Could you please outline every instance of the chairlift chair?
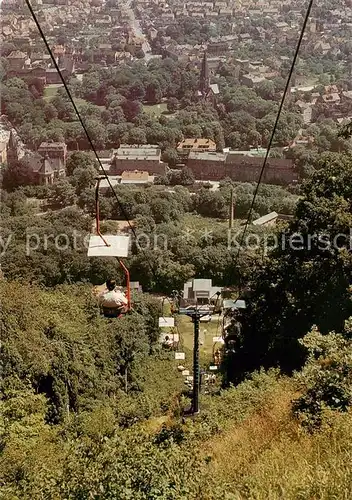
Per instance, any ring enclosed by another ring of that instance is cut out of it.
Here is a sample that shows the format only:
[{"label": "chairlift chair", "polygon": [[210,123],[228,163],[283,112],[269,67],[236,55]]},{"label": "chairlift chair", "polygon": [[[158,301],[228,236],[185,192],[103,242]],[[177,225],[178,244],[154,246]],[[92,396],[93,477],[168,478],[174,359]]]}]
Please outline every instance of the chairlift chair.
[{"label": "chairlift chair", "polygon": [[127,312],[131,310],[131,299],[130,276],[129,270],[121,259],[128,256],[130,241],[130,237],[122,235],[102,235],[100,229],[99,195],[99,191],[100,183],[103,177],[98,177],[96,186],[95,195],[96,228],[96,234],[91,234],[88,249],[88,257],[116,257],[122,269],[123,269],[126,279],[126,291],[127,305],[126,310]]}]

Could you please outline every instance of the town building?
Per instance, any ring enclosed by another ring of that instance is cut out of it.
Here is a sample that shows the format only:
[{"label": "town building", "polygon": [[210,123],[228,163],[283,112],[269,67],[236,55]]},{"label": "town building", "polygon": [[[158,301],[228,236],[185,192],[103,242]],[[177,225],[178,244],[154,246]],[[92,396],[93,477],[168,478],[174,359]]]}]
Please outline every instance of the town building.
[{"label": "town building", "polygon": [[188,152],[186,153],[192,152],[216,151],[216,143],[210,139],[200,138],[186,138],[177,145],[177,152]]},{"label": "town building", "polygon": [[197,180],[220,180],[225,177],[227,176],[222,174],[225,170],[224,166],[226,159],[226,153],[210,151],[207,152],[191,151],[188,158],[186,165],[190,169]]},{"label": "town building", "polygon": [[[46,165],[45,169],[47,173],[51,168],[53,171],[53,176],[55,179],[63,177],[66,175],[66,169],[65,171],[67,156],[67,147],[65,143],[61,142],[42,142],[38,149],[38,152],[42,158],[44,158]],[[48,173],[45,174],[48,175]]]},{"label": "town building", "polygon": [[253,225],[260,226],[271,226],[275,225],[279,215],[274,211],[259,218],[253,221]]},{"label": "town building", "polygon": [[[226,153],[202,152],[191,152],[187,162],[187,166],[192,172],[196,180],[204,180],[219,181],[227,177],[239,182],[257,182],[259,178],[263,163],[263,158],[254,156],[239,154],[235,151],[231,151]],[[293,161],[289,159],[281,159],[269,158],[263,175],[262,182],[272,184],[289,184],[297,181],[298,177],[294,167]]]},{"label": "town building", "polygon": [[112,159],[109,174],[114,175],[121,175],[123,172],[130,171],[148,172],[150,174],[165,175],[166,171],[166,164],[161,161],[161,151],[158,145],[121,145],[114,153]]},{"label": "town building", "polygon": [[[7,142],[6,153],[6,161],[9,166],[13,166],[24,156],[26,152],[25,147],[23,143],[15,130],[12,128],[9,128],[9,137]],[[12,127],[11,124],[8,126]]]},{"label": "town building", "polygon": [[184,284],[183,295],[183,304],[206,304],[215,303],[220,295],[222,289],[219,287],[214,287],[212,284],[212,279],[193,279]]},{"label": "town building", "polygon": [[38,183],[41,185],[52,185],[55,181],[56,173],[48,154],[45,154],[45,156],[41,158],[39,169],[37,170],[36,171]]},{"label": "town building", "polygon": [[8,63],[9,67],[9,70],[15,71],[22,70],[28,58],[27,54],[18,50],[14,51],[12,51],[7,57],[6,59]]}]

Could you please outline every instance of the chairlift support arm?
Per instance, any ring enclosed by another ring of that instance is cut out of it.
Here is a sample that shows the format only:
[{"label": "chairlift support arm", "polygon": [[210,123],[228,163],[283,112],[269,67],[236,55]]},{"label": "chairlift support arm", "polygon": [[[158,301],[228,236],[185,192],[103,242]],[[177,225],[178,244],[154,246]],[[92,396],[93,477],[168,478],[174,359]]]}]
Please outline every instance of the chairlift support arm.
[{"label": "chairlift support arm", "polygon": [[105,245],[109,247],[110,246],[107,242],[103,236],[100,231],[100,220],[99,201],[99,191],[100,183],[102,179],[102,177],[97,177],[97,183],[95,193],[95,200],[96,220],[96,231],[97,233],[101,238],[105,244]]},{"label": "chairlift support arm", "polygon": [[131,307],[131,300],[130,281],[130,275],[129,271],[120,258],[117,258],[120,265],[124,271],[126,278],[126,286],[127,302],[128,302],[127,306],[127,310],[130,311]]}]

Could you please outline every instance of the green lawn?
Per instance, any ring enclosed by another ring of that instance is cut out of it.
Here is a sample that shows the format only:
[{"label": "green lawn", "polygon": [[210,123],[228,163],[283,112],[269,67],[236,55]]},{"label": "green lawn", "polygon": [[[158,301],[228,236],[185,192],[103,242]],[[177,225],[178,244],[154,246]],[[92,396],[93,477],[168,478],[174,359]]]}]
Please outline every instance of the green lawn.
[{"label": "green lawn", "polygon": [[[214,347],[213,342],[213,337],[219,337],[222,333],[222,320],[215,314],[211,322],[200,322],[200,341],[203,341],[203,345],[200,345],[200,362],[203,367],[209,366],[213,359],[213,348],[217,349],[222,345],[218,343]],[[175,315],[175,325],[180,336],[179,351],[186,353],[186,358],[184,362],[179,362],[188,369],[192,369],[193,358],[194,328],[191,318],[185,315]],[[165,317],[171,316],[170,303],[165,300],[163,309],[163,313]]]},{"label": "green lawn", "polygon": [[44,88],[44,99],[49,100],[51,100],[56,96],[59,89],[60,88],[64,86],[61,84],[50,84]]},{"label": "green lawn", "polygon": [[[217,337],[221,336],[221,320],[217,315],[213,317],[212,321],[206,323],[200,322],[200,342],[203,341],[203,345],[200,345],[200,362],[202,367],[207,367],[213,360],[213,349],[221,348],[221,344],[213,344],[213,337]],[[183,364],[188,367],[191,367],[193,362],[192,357],[194,337],[194,325],[189,317],[184,315],[179,315],[175,318],[180,336],[180,344],[186,353],[186,360]]]},{"label": "green lawn", "polygon": [[161,104],[151,105],[143,105],[143,111],[148,114],[152,116],[154,115],[158,117],[167,112],[167,104],[165,103],[159,103]]},{"label": "green lawn", "polygon": [[[186,214],[182,219],[182,223],[185,228],[191,230],[192,232],[191,234],[195,236],[195,237],[204,235],[205,231],[215,231],[221,229],[227,231],[229,225],[228,220],[223,220],[212,218],[207,218],[194,214]],[[234,220],[234,225],[238,224],[242,221],[238,220]]]},{"label": "green lawn", "polygon": [[88,104],[97,108],[101,109],[101,110],[105,109],[105,106],[99,106],[82,98],[75,97],[74,100],[79,111],[81,107],[83,107]]}]

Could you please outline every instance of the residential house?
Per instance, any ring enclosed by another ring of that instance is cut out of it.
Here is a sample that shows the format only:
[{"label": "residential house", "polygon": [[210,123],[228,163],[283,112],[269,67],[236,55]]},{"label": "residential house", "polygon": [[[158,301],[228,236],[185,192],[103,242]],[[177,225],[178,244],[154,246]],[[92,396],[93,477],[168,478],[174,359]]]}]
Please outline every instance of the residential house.
[{"label": "residential house", "polygon": [[331,49],[331,44],[323,41],[318,41],[314,46],[314,51],[322,55],[326,55]]},{"label": "residential house", "polygon": [[51,168],[53,170],[55,178],[60,178],[66,176],[66,170],[65,170],[67,158],[67,147],[65,143],[61,142],[44,142],[39,145],[38,152],[46,161],[43,167],[47,175]]},{"label": "residential house", "polygon": [[216,144],[213,140],[209,139],[201,138],[186,138],[177,145],[177,151],[182,153],[183,152],[188,152],[193,151],[197,152],[202,151],[200,152],[209,151],[216,151]]},{"label": "residential house", "polygon": [[18,50],[14,51],[12,51],[7,57],[6,59],[8,63],[9,67],[9,71],[16,71],[24,69],[25,63],[28,58],[27,54]]},{"label": "residential house", "polygon": [[253,74],[246,74],[241,76],[241,83],[251,88],[260,83],[265,81],[266,80],[265,78],[261,76],[257,76]]}]

